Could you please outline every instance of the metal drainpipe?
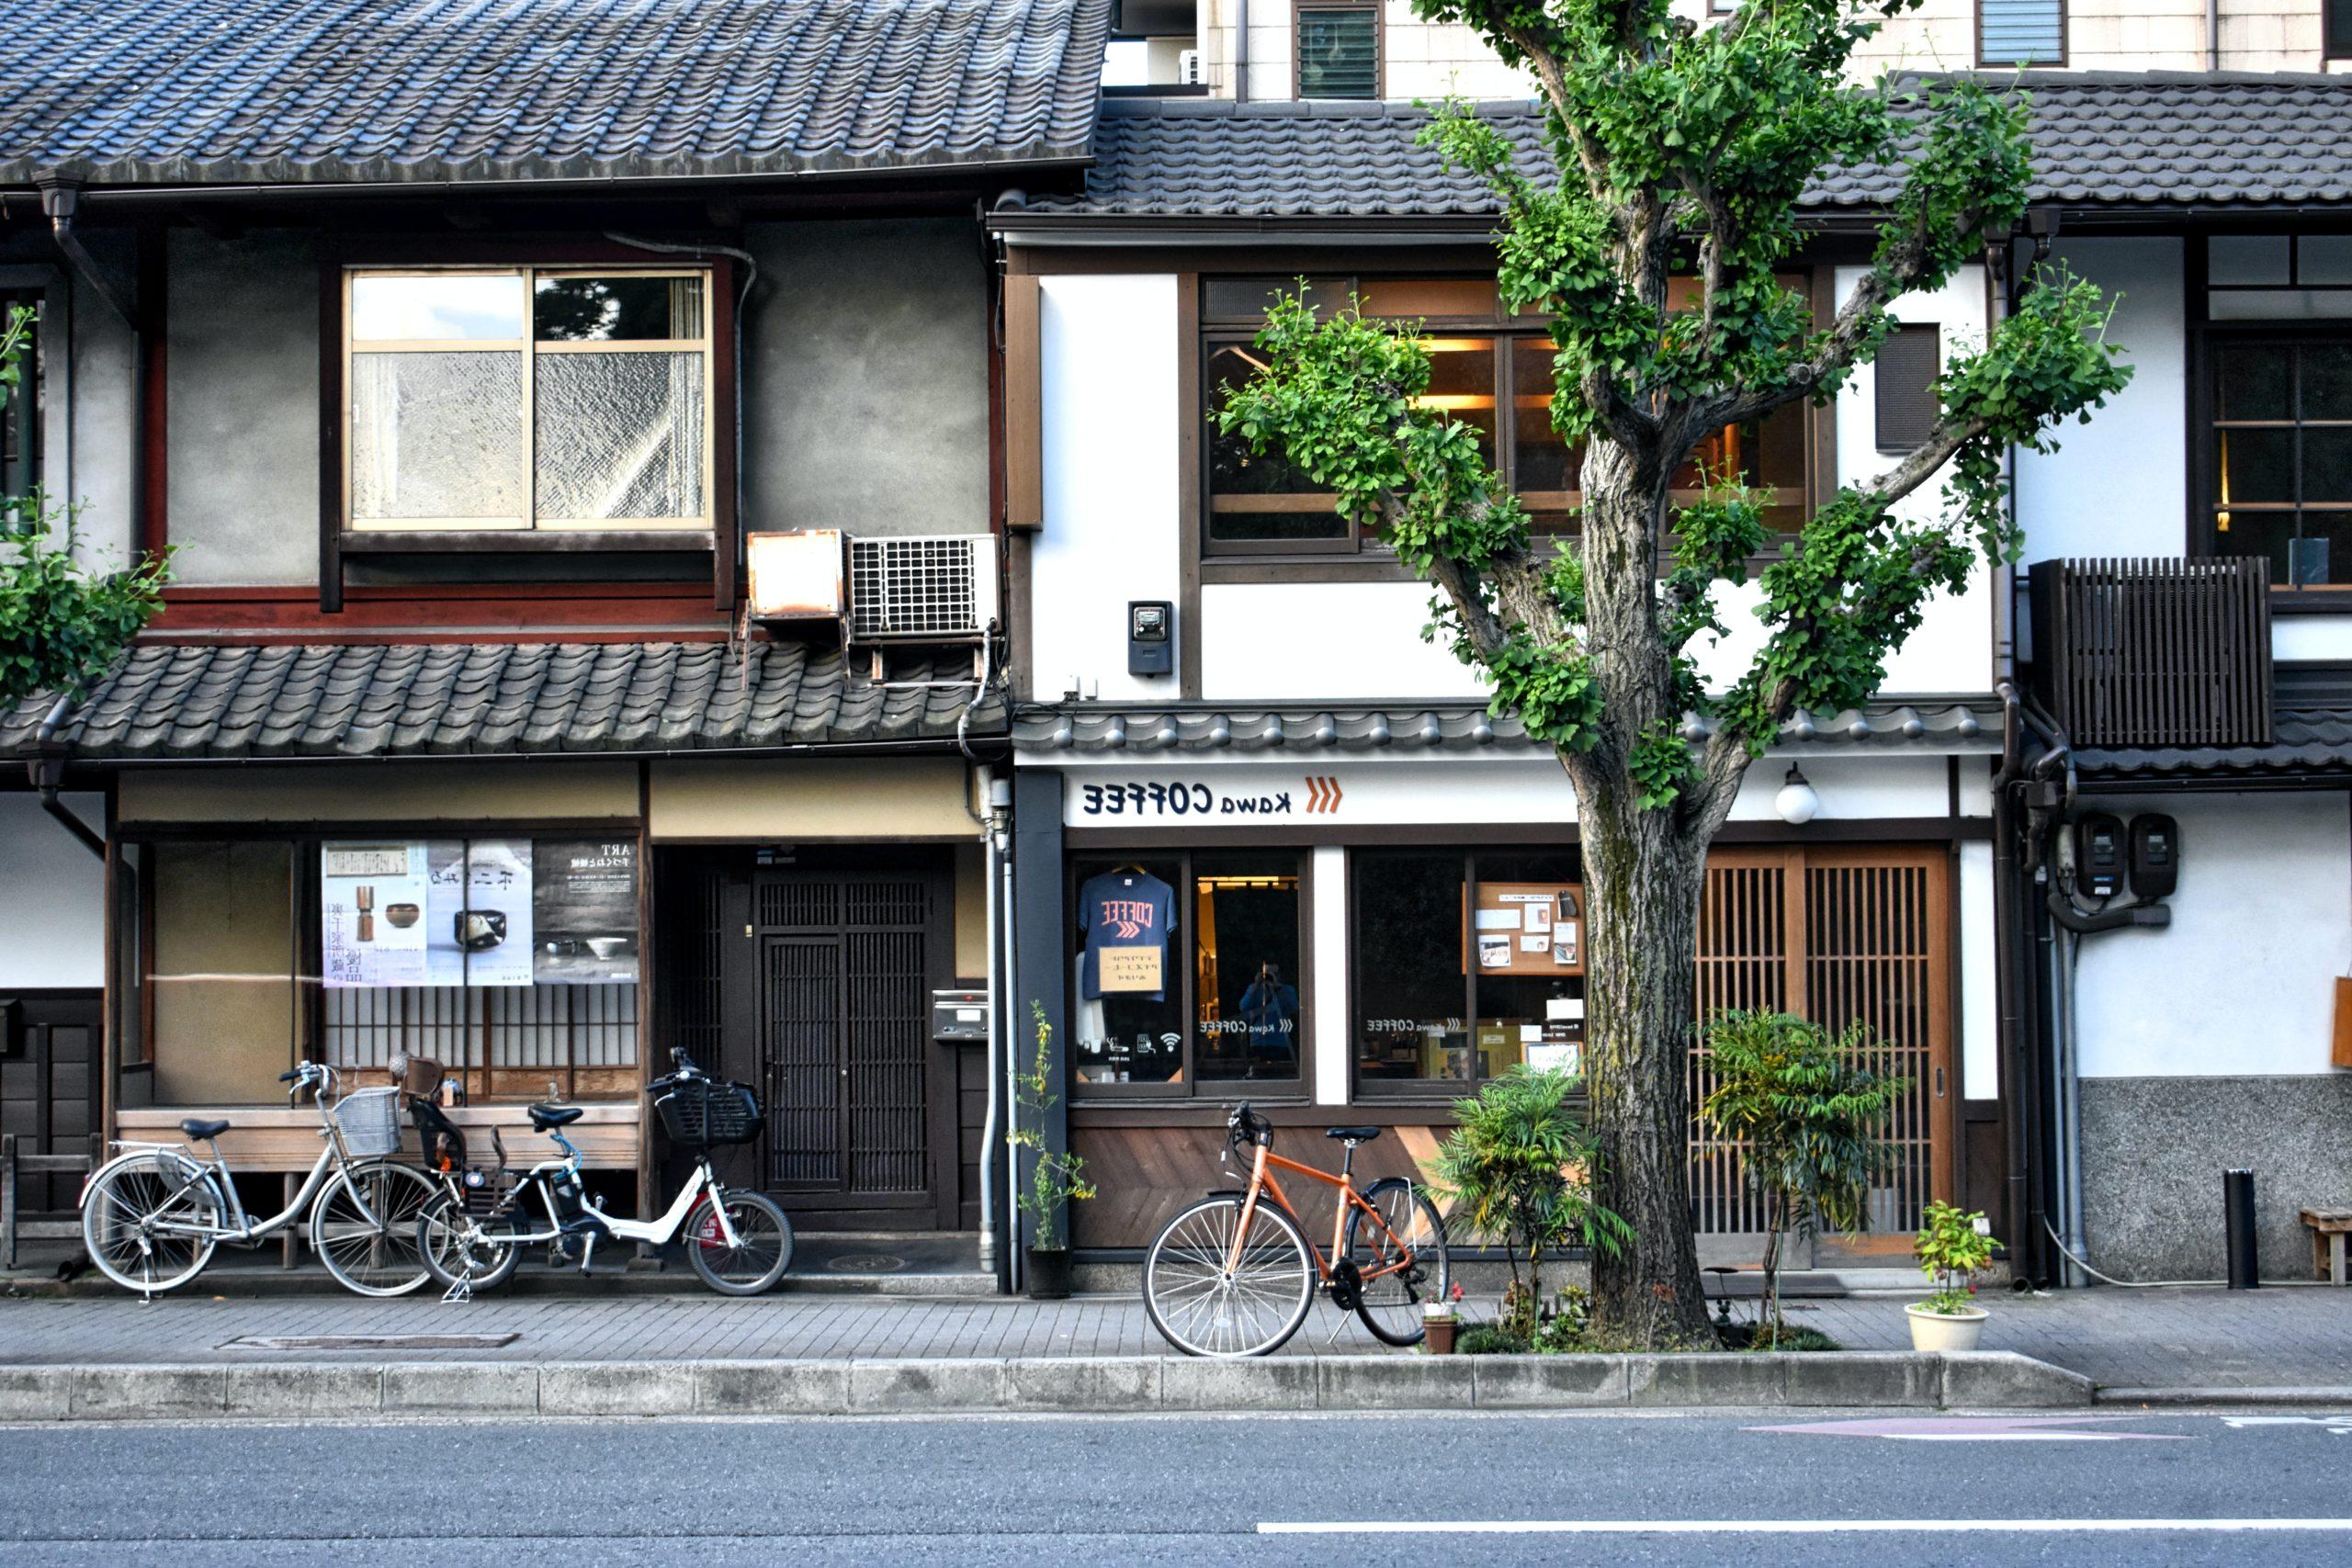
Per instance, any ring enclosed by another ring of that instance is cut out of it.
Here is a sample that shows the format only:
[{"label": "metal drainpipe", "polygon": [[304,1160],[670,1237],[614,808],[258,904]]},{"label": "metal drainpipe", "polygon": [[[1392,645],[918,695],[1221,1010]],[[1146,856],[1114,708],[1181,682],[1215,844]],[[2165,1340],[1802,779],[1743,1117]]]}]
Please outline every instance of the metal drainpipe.
[{"label": "metal drainpipe", "polygon": [[35,743],[40,753],[27,762],[29,780],[37,789],[43,810],[62,824],[84,846],[103,862],[107,855],[107,840],[62,803],[60,795],[66,756],[63,750],[51,750],[57,731],[62,726],[72,706],[72,698],[61,695],[36,730]]},{"label": "metal drainpipe", "polygon": [[1234,57],[1235,101],[1241,104],[1250,101],[1249,72],[1250,57],[1249,25],[1249,0],[1236,0],[1236,44]]},{"label": "metal drainpipe", "polygon": [[988,1085],[979,1171],[979,1218],[978,1258],[982,1269],[993,1271],[997,1259],[995,1148],[1001,1136],[1001,1084],[995,1069],[996,1054],[1003,1040],[999,1023],[1000,1005],[1008,983],[1001,966],[1001,948],[999,938],[999,873],[1004,847],[994,805],[995,783],[993,768],[982,767],[978,773],[984,802],[989,806],[983,837],[985,851],[984,875],[989,1027],[985,1075]]}]

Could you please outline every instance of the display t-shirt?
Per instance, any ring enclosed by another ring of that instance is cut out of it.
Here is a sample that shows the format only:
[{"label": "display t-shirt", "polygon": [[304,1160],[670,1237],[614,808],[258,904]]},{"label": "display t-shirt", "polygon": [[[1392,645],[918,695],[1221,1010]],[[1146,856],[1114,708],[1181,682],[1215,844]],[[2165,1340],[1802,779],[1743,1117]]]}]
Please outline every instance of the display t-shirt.
[{"label": "display t-shirt", "polygon": [[1085,940],[1081,980],[1081,999],[1092,1000],[1102,997],[1102,956],[1104,949],[1156,949],[1162,988],[1147,992],[1114,987],[1114,992],[1163,1001],[1168,970],[1168,944],[1174,925],[1175,897],[1170,886],[1145,872],[1132,870],[1109,873],[1091,879],[1079,889],[1079,922]]}]

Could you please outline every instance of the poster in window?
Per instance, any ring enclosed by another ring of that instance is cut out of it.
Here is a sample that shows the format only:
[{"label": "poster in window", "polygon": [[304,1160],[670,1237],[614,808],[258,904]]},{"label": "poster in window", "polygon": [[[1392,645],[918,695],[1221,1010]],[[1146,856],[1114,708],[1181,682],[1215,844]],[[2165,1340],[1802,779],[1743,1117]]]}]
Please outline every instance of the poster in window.
[{"label": "poster in window", "polygon": [[[424,842],[330,840],[321,846],[322,970],[323,985],[335,988],[399,987],[424,984],[426,969],[427,856]],[[234,920],[236,910],[222,910],[222,918]]]},{"label": "poster in window", "polygon": [[534,923],[533,847],[529,840],[473,840],[465,844],[464,904],[448,913],[447,935],[462,957],[465,983],[473,987],[526,987],[533,984]]},{"label": "poster in window", "polygon": [[540,840],[534,848],[536,941],[533,971],[540,984],[581,985],[635,982],[639,976],[639,893],[637,844],[632,840]]},{"label": "poster in window", "polygon": [[1479,968],[1484,973],[1516,978],[1555,978],[1583,974],[1581,886],[1570,884],[1498,883],[1477,883],[1472,920],[1478,936]]}]

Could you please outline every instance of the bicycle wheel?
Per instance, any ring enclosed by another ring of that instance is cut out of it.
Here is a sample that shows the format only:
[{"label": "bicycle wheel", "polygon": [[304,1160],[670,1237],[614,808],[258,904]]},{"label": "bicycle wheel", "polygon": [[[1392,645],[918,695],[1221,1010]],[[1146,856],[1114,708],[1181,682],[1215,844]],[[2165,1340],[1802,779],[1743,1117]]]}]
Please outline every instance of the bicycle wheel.
[{"label": "bicycle wheel", "polygon": [[758,1295],[773,1287],[786,1272],[795,1245],[790,1222],[780,1207],[761,1193],[730,1190],[724,1194],[727,1219],[741,1244],[730,1248],[719,1225],[713,1194],[706,1194],[689,1213],[681,1236],[692,1268],[707,1285],[720,1293],[740,1296]]},{"label": "bicycle wheel", "polygon": [[128,1289],[152,1293],[171,1290],[199,1274],[212,1256],[228,1209],[209,1170],[179,1155],[157,1151],[130,1156],[109,1167],[91,1186],[82,1203],[82,1234],[91,1259],[109,1279]]},{"label": "bicycle wheel", "polygon": [[417,1221],[424,1208],[439,1192],[437,1183],[419,1169],[390,1160],[338,1168],[321,1190],[309,1213],[309,1243],[335,1280],[356,1294],[378,1297],[398,1296],[418,1288],[430,1278],[419,1252]]},{"label": "bicycle wheel", "polygon": [[502,1283],[514,1273],[521,1259],[522,1246],[514,1241],[485,1235],[458,1195],[445,1190],[436,1193],[424,1207],[416,1221],[417,1249],[427,1273],[446,1290],[465,1278],[472,1291],[485,1291]]},{"label": "bicycle wheel", "polygon": [[1143,1298],[1150,1321],[1168,1341],[1187,1355],[1230,1358],[1267,1355],[1286,1342],[1304,1322],[1312,1303],[1317,1275],[1305,1237],[1289,1215],[1262,1202],[1256,1208],[1235,1260],[1244,1200],[1237,1195],[1207,1198],[1175,1215],[1156,1237],[1148,1252],[1143,1273]]},{"label": "bicycle wheel", "polygon": [[1384,1343],[1399,1347],[1417,1345],[1425,1337],[1423,1303],[1448,1299],[1451,1284],[1450,1263],[1442,1224],[1433,1205],[1401,1176],[1376,1180],[1361,1194],[1380,1222],[1351,1204],[1344,1231],[1343,1253],[1356,1269],[1359,1280],[1357,1313],[1368,1329]]}]

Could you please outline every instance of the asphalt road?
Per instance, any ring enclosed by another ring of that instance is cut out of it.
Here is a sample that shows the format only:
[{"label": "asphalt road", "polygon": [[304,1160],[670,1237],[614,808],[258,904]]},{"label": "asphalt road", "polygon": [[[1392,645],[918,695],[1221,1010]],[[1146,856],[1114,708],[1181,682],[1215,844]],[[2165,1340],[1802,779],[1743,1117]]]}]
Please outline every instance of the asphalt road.
[{"label": "asphalt road", "polygon": [[2226,1417],[1870,1417],[1843,1413],[1729,1416],[980,1418],[0,1427],[0,1564],[429,1564],[451,1568],[537,1561],[573,1564],[1088,1563],[1092,1568],[1187,1562],[1808,1564],[2352,1562],[2352,1416]]}]

